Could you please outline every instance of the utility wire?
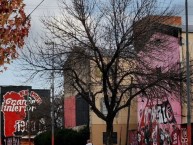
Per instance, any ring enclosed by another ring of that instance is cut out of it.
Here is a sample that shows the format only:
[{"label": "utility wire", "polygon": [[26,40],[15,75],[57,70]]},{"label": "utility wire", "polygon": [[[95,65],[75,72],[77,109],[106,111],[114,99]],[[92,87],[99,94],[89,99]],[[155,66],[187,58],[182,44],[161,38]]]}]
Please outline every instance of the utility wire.
[{"label": "utility wire", "polygon": [[30,12],[26,18],[26,21],[34,11],[42,4],[44,0],[43,0],[32,10],[31,14]]},{"label": "utility wire", "polygon": [[23,26],[25,23],[29,18],[31,14],[42,4],[44,0],[42,0],[31,12],[31,13],[29,13],[23,22]]}]

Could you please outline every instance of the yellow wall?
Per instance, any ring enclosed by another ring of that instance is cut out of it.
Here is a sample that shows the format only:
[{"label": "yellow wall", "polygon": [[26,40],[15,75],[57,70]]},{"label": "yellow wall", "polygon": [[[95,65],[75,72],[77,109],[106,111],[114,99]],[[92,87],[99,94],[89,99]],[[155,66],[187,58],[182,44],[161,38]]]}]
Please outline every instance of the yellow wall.
[{"label": "yellow wall", "polygon": [[[104,121],[99,118],[91,111],[90,114],[90,127],[91,135],[90,137],[93,143],[94,144],[99,145],[103,145],[103,132],[106,132],[106,126],[105,121]],[[118,114],[114,120],[114,126],[113,124],[114,130],[114,132],[117,132],[117,137],[118,145],[125,145],[126,136],[127,120],[128,108],[123,108]],[[137,128],[137,106],[136,101],[133,101],[133,103],[131,107],[130,113],[130,115],[131,113],[129,122],[130,120],[129,130],[136,130]],[[119,144],[120,142],[121,139],[121,144]],[[99,106],[99,102],[98,100],[98,104]]]},{"label": "yellow wall", "polygon": [[[185,59],[186,57],[186,33],[184,32],[182,32],[182,42],[183,42],[181,51],[181,55],[182,59]],[[189,49],[190,55],[189,53],[190,57],[190,60],[193,60],[193,32],[191,33],[189,33],[188,37],[189,35]]]},{"label": "yellow wall", "polygon": [[[182,34],[182,42],[183,42],[181,50],[181,58],[182,64],[183,62],[185,66],[186,61],[185,63],[186,57],[186,34],[184,31]],[[190,61],[193,60],[193,32],[191,33],[189,33],[189,51]],[[187,123],[187,104],[182,104],[182,124],[185,123]],[[183,97],[186,97],[186,94],[183,94]],[[193,116],[191,119],[191,122],[193,122]],[[193,107],[192,109],[192,116],[193,114]],[[185,87],[184,89],[186,89]],[[191,89],[193,89],[192,87]]]},{"label": "yellow wall", "polygon": [[[100,71],[96,66],[95,62],[90,61],[90,64],[87,66],[84,62],[82,66],[80,61],[77,65],[77,68],[80,68],[76,71],[81,71],[80,75],[85,82],[89,84],[90,83],[91,83],[90,90],[92,92],[96,92],[101,90],[101,85],[102,80],[101,76]],[[103,137],[103,132],[106,132],[106,126],[105,122],[95,115],[91,109],[89,113],[90,119],[91,139],[94,145],[102,145]],[[125,145],[126,132],[127,120],[128,108],[125,108],[120,111],[119,112],[114,120],[114,131],[117,132],[118,137],[117,138],[118,144],[120,145],[119,142],[121,138],[121,145]],[[133,101],[131,105],[130,126],[128,127],[132,130],[137,128],[137,105],[135,101]],[[64,87],[65,97],[71,96],[75,96],[77,92],[72,88],[70,86],[71,80],[67,73],[64,73],[66,79],[65,80]],[[134,62],[131,61],[129,65],[128,62],[121,61],[120,64],[123,69],[126,69],[135,67]],[[95,98],[96,106],[100,111],[101,109],[101,104],[102,94],[97,94],[99,95]],[[129,85],[131,81],[131,79],[130,78],[126,78],[121,85]],[[123,101],[129,98],[125,94]]]},{"label": "yellow wall", "polygon": [[[128,108],[125,108],[120,111],[119,112],[115,118],[114,120],[114,124],[127,124],[127,120]],[[133,127],[130,129],[136,129],[137,119],[137,104],[135,103],[136,104],[132,105],[130,109],[131,109],[130,112],[130,125]],[[94,112],[90,111],[90,123],[91,125],[100,124],[105,124],[105,121],[104,121],[97,116],[96,115]]]},{"label": "yellow wall", "polygon": [[[91,111],[90,112],[90,129],[91,135],[90,137],[94,145],[103,145],[103,132],[106,132],[106,126],[105,121],[104,121],[97,116],[96,115],[96,114]],[[120,110],[116,117],[115,118],[113,123],[114,128],[114,132],[117,132],[117,139],[118,143],[116,144],[120,145],[125,145],[126,136],[127,120],[128,108],[123,108],[125,109]],[[100,91],[101,89],[101,75],[100,71],[96,66],[96,64],[91,62],[91,68],[90,66],[92,77],[91,82],[99,82],[98,84],[92,85],[91,90],[94,92]],[[137,102],[138,101],[134,100],[131,105],[130,110],[130,120],[129,130],[136,130],[137,128]],[[96,101],[96,106],[100,111],[101,109],[102,94],[98,94],[97,98],[95,99]],[[130,67],[134,67],[133,63],[131,60],[132,65],[129,65],[125,62],[121,62],[122,67],[126,69],[127,67],[127,69]],[[123,85],[127,85],[130,84],[130,78],[124,80]],[[128,96],[125,96],[125,101],[126,100]],[[120,140],[121,140],[121,144],[120,144]],[[124,100],[124,99],[122,100],[123,102]]]}]

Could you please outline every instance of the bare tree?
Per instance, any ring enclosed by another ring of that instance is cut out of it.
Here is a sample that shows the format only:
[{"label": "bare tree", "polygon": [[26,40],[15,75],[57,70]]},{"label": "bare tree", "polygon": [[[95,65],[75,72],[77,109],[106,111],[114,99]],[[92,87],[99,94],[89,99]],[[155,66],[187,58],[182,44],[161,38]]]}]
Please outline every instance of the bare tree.
[{"label": "bare tree", "polygon": [[[63,93],[59,92],[58,95],[55,95],[54,98],[53,104],[51,104],[50,99],[51,98],[46,97],[42,97],[43,99],[41,106],[39,106],[36,104],[32,107],[36,108],[34,107],[38,108],[33,111],[35,112],[30,112],[30,118],[34,124],[28,124],[31,125],[31,133],[33,133],[33,134],[42,132],[46,131],[51,130],[52,126],[51,121],[51,105],[53,105],[54,107],[54,128],[59,129],[63,128],[63,105],[64,101],[63,97]],[[36,91],[38,91],[37,89]]]},{"label": "bare tree", "polygon": [[[26,65],[22,69],[30,70],[33,78],[33,75],[41,74],[42,75],[49,70],[56,69],[56,73],[64,75],[65,82],[68,87],[73,89],[85,99],[91,107],[95,114],[100,118],[106,122],[107,141],[106,145],[112,145],[113,121],[117,113],[122,109],[131,105],[132,100],[138,96],[146,97],[149,99],[162,99],[162,95],[167,92],[171,93],[175,93],[177,97],[180,97],[179,92],[179,88],[181,84],[186,79],[183,74],[186,72],[180,70],[180,66],[179,61],[175,61],[169,64],[168,59],[179,46],[170,45],[178,43],[178,38],[174,39],[169,39],[168,35],[161,35],[161,33],[166,33],[173,29],[167,25],[172,23],[170,17],[176,12],[170,6],[168,1],[146,0],[74,0],[70,1],[60,0],[61,13],[61,17],[54,17],[41,19],[49,35],[46,35],[44,41],[51,41],[55,43],[54,51],[54,55],[51,54],[49,49],[43,45],[37,45],[37,49],[34,53],[30,46],[28,54],[23,52],[22,58]],[[104,114],[96,105],[96,100],[99,96],[104,98],[104,103],[108,114]],[[53,69],[50,62],[54,56],[55,67]],[[168,65],[157,65],[161,62]],[[175,33],[179,34],[177,27]],[[97,75],[95,75],[97,69]]]}]

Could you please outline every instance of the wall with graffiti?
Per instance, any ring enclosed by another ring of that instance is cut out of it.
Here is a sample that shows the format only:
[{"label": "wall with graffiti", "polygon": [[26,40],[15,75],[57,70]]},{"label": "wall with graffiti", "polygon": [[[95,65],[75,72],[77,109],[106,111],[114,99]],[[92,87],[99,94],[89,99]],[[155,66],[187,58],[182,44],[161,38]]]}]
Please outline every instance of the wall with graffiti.
[{"label": "wall with graffiti", "polygon": [[167,95],[162,97],[164,98],[157,100],[149,100],[144,97],[145,98],[141,97],[137,100],[139,101],[138,108],[138,140],[140,144],[149,144],[158,145],[156,144],[165,145],[171,144],[173,145],[177,145],[179,144],[181,139],[180,136],[181,112],[181,108],[180,101],[172,94],[165,94]]},{"label": "wall with graffiti", "polygon": [[[138,128],[137,133],[139,145],[143,145],[145,144],[150,145],[176,145],[181,144],[180,123],[181,125],[181,103],[179,99],[177,99],[181,97],[176,96],[172,93],[167,93],[165,89],[161,93],[153,94],[155,99],[151,98],[152,99],[146,99],[150,96],[140,96],[138,99]],[[147,51],[147,53],[141,52],[141,58],[144,62],[141,64],[146,64],[143,71],[147,71],[148,73],[149,68],[155,69],[158,73],[158,77],[162,73],[172,70],[176,69],[176,72],[179,68],[180,57],[179,34],[179,28],[167,25],[161,25],[162,29],[154,31],[154,32],[148,40],[150,43],[147,44],[147,47],[151,47],[151,41],[152,42],[160,41],[158,43],[152,43],[158,45],[153,45],[152,47],[155,47],[155,49],[151,51]],[[142,82],[146,79],[140,77],[140,81]],[[162,31],[165,29],[166,31]],[[160,86],[160,90],[162,89]],[[175,29],[175,34],[174,32]]]},{"label": "wall with graffiti", "polygon": [[1,130],[2,144],[6,144],[7,145],[17,141],[19,145],[19,142],[16,137],[20,137],[21,138],[26,135],[30,134],[30,136],[35,135],[39,132],[46,130],[48,125],[47,123],[50,119],[50,109],[49,111],[50,105],[50,91],[48,90],[33,90],[31,87],[27,86],[2,86],[4,87],[0,87],[1,115]]}]

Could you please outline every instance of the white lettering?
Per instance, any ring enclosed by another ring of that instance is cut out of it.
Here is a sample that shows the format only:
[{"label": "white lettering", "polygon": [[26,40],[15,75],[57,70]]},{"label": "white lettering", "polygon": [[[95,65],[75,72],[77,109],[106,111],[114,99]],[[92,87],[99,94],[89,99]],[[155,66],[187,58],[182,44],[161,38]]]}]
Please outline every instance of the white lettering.
[{"label": "white lettering", "polygon": [[33,91],[31,91],[30,96],[34,98],[38,104],[41,104],[42,102],[42,100],[38,94]]},{"label": "white lettering", "polygon": [[9,98],[7,100],[6,98],[5,104],[8,104],[6,105],[11,104],[11,100],[13,99]]},{"label": "white lettering", "polygon": [[11,98],[9,98],[5,100],[5,104],[3,105],[26,105],[26,100],[14,100]]},{"label": "white lettering", "polygon": [[22,96],[28,96],[29,95],[29,91],[27,90],[23,90],[19,92],[19,95]]},{"label": "white lettering", "polygon": [[30,122],[30,130],[32,131],[36,131],[36,127],[35,129],[36,125],[36,122],[34,121],[29,121],[31,122],[27,121],[26,122],[22,120],[17,120],[16,122],[15,129],[16,127],[16,132],[24,132],[28,130],[29,124]]},{"label": "white lettering", "polygon": [[23,108],[25,112],[26,110],[26,106],[12,106],[4,105],[6,106],[2,106],[2,111],[5,112],[21,112]]}]

